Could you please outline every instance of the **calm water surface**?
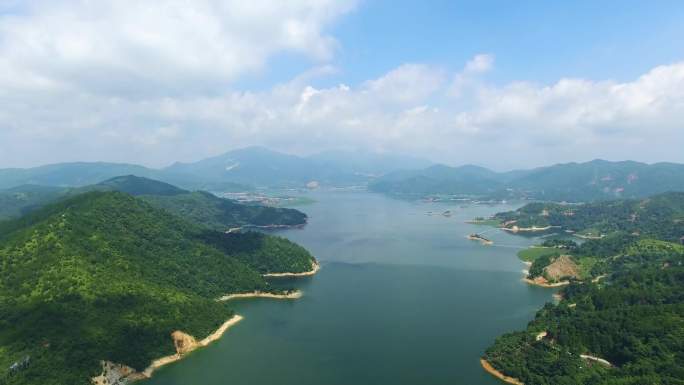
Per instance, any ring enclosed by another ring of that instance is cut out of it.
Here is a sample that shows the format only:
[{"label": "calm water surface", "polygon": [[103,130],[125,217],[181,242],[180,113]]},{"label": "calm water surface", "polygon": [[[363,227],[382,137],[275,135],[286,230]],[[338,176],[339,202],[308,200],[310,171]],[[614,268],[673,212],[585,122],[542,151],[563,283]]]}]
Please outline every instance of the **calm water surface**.
[{"label": "calm water surface", "polygon": [[[285,230],[277,233],[307,247],[324,266],[317,276],[292,280],[279,280],[279,284],[296,286],[304,291],[304,297],[295,301],[256,299],[234,301],[234,307],[245,319],[217,342],[158,372],[145,385],[258,385],[437,384],[492,385],[500,383],[480,369],[479,356],[498,334],[524,327],[543,303],[551,300],[551,291],[521,283],[523,265],[515,256],[516,249],[532,244],[533,240],[515,236],[485,227],[465,224],[464,220],[514,208],[506,205],[486,206],[401,201],[374,194],[356,192],[312,193],[318,203],[300,207],[311,219],[304,229]],[[486,236],[495,241],[495,246],[484,246],[465,238],[468,233],[487,230]],[[454,212],[450,218],[438,215],[447,208]]]}]

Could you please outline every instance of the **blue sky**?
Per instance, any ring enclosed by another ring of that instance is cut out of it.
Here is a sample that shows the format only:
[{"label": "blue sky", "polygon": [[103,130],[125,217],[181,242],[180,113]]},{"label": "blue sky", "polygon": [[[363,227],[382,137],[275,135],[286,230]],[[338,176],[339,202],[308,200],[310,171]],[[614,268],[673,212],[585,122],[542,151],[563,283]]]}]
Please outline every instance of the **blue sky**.
[{"label": "blue sky", "polygon": [[[490,75],[491,81],[504,82],[519,80],[531,80],[546,83],[565,77],[597,79],[630,80],[658,65],[680,61],[684,56],[684,4],[680,1],[530,1],[465,1],[433,0],[420,2],[403,0],[368,0],[360,3],[357,9],[330,26],[331,34],[339,41],[340,47],[332,63],[340,69],[340,75],[319,81],[321,86],[337,82],[356,84],[378,76],[404,63],[410,62],[427,63],[456,70],[477,53],[490,53],[496,56],[497,68]],[[284,54],[273,58],[267,71],[244,79],[241,85],[248,87],[270,87],[274,83],[288,80],[312,65],[311,61],[300,56]]]},{"label": "blue sky", "polygon": [[110,161],[162,166],[178,161],[192,161],[254,144],[301,155],[333,149],[404,153],[454,165],[470,163],[504,169],[595,159],[684,162],[684,3],[677,1],[559,1],[249,0],[159,0],[151,3],[128,0],[0,0],[0,167],[27,166],[66,161]]}]

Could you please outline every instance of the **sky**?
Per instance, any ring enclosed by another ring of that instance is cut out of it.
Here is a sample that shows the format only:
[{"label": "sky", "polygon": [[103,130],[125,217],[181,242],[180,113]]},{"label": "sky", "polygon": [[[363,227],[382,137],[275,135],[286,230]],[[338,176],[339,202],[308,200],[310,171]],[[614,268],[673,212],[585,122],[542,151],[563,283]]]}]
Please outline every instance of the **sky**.
[{"label": "sky", "polygon": [[245,146],[259,145],[283,152],[303,155],[334,149],[403,153],[453,165],[472,163],[503,170],[594,159],[684,162],[684,4],[680,1],[518,1],[290,0],[210,1],[157,0],[153,2],[118,0],[0,0],[0,168],[33,166],[64,161],[113,161],[160,167],[179,161],[193,161]]}]

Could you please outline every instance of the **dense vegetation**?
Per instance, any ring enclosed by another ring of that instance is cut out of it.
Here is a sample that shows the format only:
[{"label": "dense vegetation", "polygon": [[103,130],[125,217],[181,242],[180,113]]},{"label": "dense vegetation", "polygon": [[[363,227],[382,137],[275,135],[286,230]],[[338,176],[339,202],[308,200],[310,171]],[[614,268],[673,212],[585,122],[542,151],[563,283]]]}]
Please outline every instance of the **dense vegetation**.
[{"label": "dense vegetation", "polygon": [[616,232],[634,233],[643,236],[678,242],[684,233],[684,193],[680,192],[659,194],[645,199],[619,200],[570,205],[551,203],[530,203],[515,211],[496,214],[495,218],[505,223],[505,227],[557,226],[562,230],[593,237],[605,235]]},{"label": "dense vegetation", "polygon": [[39,186],[24,186],[0,192],[0,220],[17,217],[49,203],[90,191],[118,191],[138,196],[152,204],[173,214],[182,216],[189,221],[218,230],[226,230],[230,228],[246,226],[293,226],[305,224],[307,219],[305,214],[297,210],[285,208],[276,208],[260,205],[246,205],[205,192],[191,192],[166,183],[146,178],[130,175],[113,178],[97,184],[76,188],[62,188]]},{"label": "dense vegetation", "polygon": [[205,232],[202,238],[218,249],[224,251],[262,274],[284,272],[298,273],[310,271],[312,267],[312,258],[302,258],[302,255],[309,255],[304,248],[281,237],[267,235],[257,232],[233,233],[227,236],[217,232]]},{"label": "dense vegetation", "polygon": [[0,190],[0,220],[19,217],[56,199],[62,195],[63,189],[58,187],[30,185],[23,185],[5,190]]},{"label": "dense vegetation", "polygon": [[[674,233],[681,210],[682,194],[665,194],[648,200],[608,202],[598,205],[573,206],[574,216],[559,216],[567,221],[561,224],[579,231],[586,227],[613,231],[603,238],[589,240],[579,245],[565,239],[551,239],[544,244],[572,257],[576,262],[593,261],[587,276],[575,281],[561,291],[563,299],[557,304],[547,304],[524,331],[509,333],[497,339],[484,356],[496,369],[529,385],[573,384],[620,385],[665,384],[684,384],[684,264],[684,246],[670,241],[679,239],[684,233]],[[544,217],[552,224],[556,217],[552,214],[558,206],[534,204],[524,207],[517,215],[524,215],[546,209],[550,214]],[[530,275],[539,275],[555,256],[541,252],[530,269]],[[579,356],[588,355],[607,360],[611,366]],[[624,218],[632,218],[635,209],[638,216],[626,226]],[[605,275],[600,281],[589,279]]]},{"label": "dense vegetation", "polygon": [[521,170],[499,173],[476,166],[451,167],[445,166],[434,166],[421,170],[390,173],[379,178],[368,186],[371,190],[396,195],[420,196],[431,195],[477,195],[479,199],[491,200],[514,199],[526,199],[552,201],[582,202],[623,198],[639,198],[670,191],[684,191],[684,164],[659,163],[651,165],[635,162],[611,162],[600,160],[595,160],[590,162],[561,164],[529,170]]},{"label": "dense vegetation", "polygon": [[[259,290],[272,290],[262,277],[262,272],[299,270],[313,261],[311,255],[302,248],[286,240],[261,234],[223,234],[191,223],[130,195],[117,192],[89,192],[45,207],[19,219],[0,223],[0,378],[8,384],[89,384],[89,378],[100,371],[99,360],[110,360],[143,370],[154,358],[174,353],[169,333],[179,329],[199,337],[207,335],[233,314],[227,304],[214,300],[223,294]],[[10,376],[7,372],[9,365],[30,356],[30,365]]]},{"label": "dense vegetation", "polygon": [[199,191],[185,194],[167,196],[157,195],[146,195],[141,198],[151,204],[199,224],[205,225],[217,230],[225,230],[230,228],[246,226],[268,227],[273,226],[295,226],[305,224],[307,219],[306,215],[298,210],[287,208],[277,208],[260,205],[251,205],[239,203],[228,199],[217,197],[210,193]]}]

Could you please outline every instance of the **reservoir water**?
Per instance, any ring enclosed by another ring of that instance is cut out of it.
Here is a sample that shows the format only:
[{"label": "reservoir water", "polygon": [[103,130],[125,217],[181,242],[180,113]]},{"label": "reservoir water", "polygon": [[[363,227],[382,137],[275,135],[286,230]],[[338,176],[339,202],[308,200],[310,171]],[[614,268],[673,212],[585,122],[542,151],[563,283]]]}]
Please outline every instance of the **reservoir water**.
[{"label": "reservoir water", "polygon": [[[511,235],[492,228],[463,223],[469,219],[515,208],[508,205],[485,206],[472,204],[409,202],[363,192],[322,192],[310,194],[316,203],[298,208],[310,216],[309,224],[302,229],[292,229],[276,232],[308,248],[322,263],[322,270],[313,277],[279,280],[277,284],[297,287],[305,293],[299,300],[251,299],[233,301],[234,309],[246,318],[226,333],[222,339],[176,363],[160,369],[145,385],[298,385],[445,384],[484,385],[501,383],[481,369],[479,359],[485,349],[502,333],[523,328],[541,306],[552,299],[552,290],[529,286],[521,281],[524,266],[516,257],[517,250],[533,243],[533,239]],[[465,238],[470,233],[483,231],[495,242],[492,247]],[[441,214],[451,209],[450,218]]]}]

